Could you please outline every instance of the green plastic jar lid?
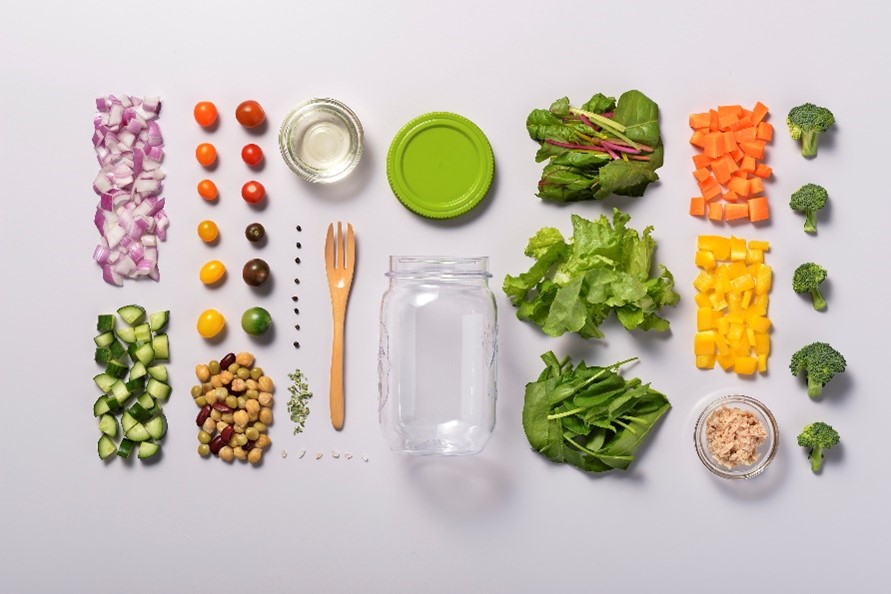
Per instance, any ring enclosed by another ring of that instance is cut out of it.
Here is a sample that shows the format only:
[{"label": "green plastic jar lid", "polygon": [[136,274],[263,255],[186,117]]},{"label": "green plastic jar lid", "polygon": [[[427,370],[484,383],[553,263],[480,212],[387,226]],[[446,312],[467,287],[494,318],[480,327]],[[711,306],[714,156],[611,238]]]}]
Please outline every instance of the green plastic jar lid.
[{"label": "green plastic jar lid", "polygon": [[453,218],[468,212],[484,198],[492,182],[494,171],[494,156],[488,140],[482,131],[473,122],[459,115],[446,112],[435,112],[422,115],[410,121],[397,133],[390,146],[387,158],[387,175],[391,188],[397,197],[408,209],[422,216],[437,219]]}]

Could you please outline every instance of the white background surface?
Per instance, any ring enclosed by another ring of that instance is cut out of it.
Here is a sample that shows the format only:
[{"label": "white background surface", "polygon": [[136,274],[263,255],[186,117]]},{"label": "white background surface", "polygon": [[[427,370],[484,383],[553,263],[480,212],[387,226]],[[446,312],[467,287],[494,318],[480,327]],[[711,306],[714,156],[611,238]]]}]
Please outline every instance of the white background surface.
[{"label": "white background surface", "polygon": [[[457,1],[446,3],[209,3],[6,3],[0,23],[0,158],[5,204],[2,250],[4,448],[0,451],[0,592],[283,592],[537,592],[579,588],[584,591],[887,592],[888,514],[887,292],[889,199],[886,188],[888,9],[878,3],[781,2],[491,3]],[[501,318],[500,395],[496,433],[483,455],[464,459],[411,459],[388,453],[377,427],[376,331],[388,254],[490,255]],[[776,326],[769,375],[749,380],[694,369],[691,345],[695,322],[692,287],[695,236],[715,228],[685,213],[693,186],[686,116],[722,103],[752,104],[766,102],[777,133],[768,155],[777,177],[767,185],[774,216],[767,227],[741,226],[738,234],[773,242],[768,261],[776,270],[770,313]],[[674,272],[682,297],[669,336],[631,335],[610,321],[605,341],[548,338],[518,320],[500,290],[502,275],[526,270],[525,240],[545,223],[568,231],[570,211],[595,217],[614,204],[630,211],[634,228],[655,224],[659,259]],[[593,477],[530,453],[520,425],[523,386],[540,372],[539,354],[549,349],[600,364],[639,354],[642,362],[626,372],[652,382],[674,405],[628,473]],[[667,156],[660,182],[642,198],[562,207],[544,204],[532,195],[541,170],[523,126],[527,112],[564,95],[579,103],[598,91],[615,95],[637,87],[660,103]],[[90,257],[98,236],[91,222],[97,198],[89,187],[97,169],[90,141],[95,96],[109,93],[162,96],[171,238],[161,246],[162,283],[129,283],[122,290],[105,285]],[[173,397],[165,408],[171,425],[159,465],[101,463],[96,459],[92,343],[96,315],[130,302],[171,310]],[[496,155],[496,180],[488,200],[469,217],[450,223],[431,223],[405,210],[390,193],[383,164],[391,137],[410,118],[431,110],[455,110],[485,130]],[[251,348],[279,385],[271,454],[261,468],[203,460],[195,454],[195,408],[188,394],[196,362]],[[763,476],[748,482],[725,483],[706,472],[693,451],[692,425],[704,397],[725,390],[750,392],[772,408],[782,429],[778,457]],[[335,187],[308,187],[290,173],[277,155],[276,128],[290,107],[311,96],[333,96],[353,107],[366,128],[366,156],[354,177]],[[330,313],[322,261],[323,228],[335,219],[353,222],[359,238],[359,266],[347,317],[347,427],[338,435],[327,420]],[[831,383],[823,402],[812,402],[786,368],[792,351],[813,339],[829,340],[848,357],[850,371]],[[839,123],[812,161],[802,160],[784,128],[786,110],[806,100],[830,106]],[[276,275],[272,294],[257,299],[239,279],[240,266],[255,252],[240,233],[253,218],[266,224],[271,240],[261,251]],[[842,433],[843,445],[830,453],[823,476],[814,477],[794,437],[805,423],[826,419]],[[802,233],[802,218],[786,208],[788,193],[809,180],[826,185],[832,198],[815,239]],[[305,370],[316,393],[306,434],[294,437],[285,411],[285,374],[297,366]],[[818,313],[789,287],[793,267],[811,257],[829,268],[828,312]],[[268,208],[253,213],[237,194],[249,175],[237,152],[250,138],[263,146],[269,160],[257,177],[269,190]],[[224,196],[210,207],[194,193],[202,172],[191,154],[206,139],[218,145],[222,162],[214,175]],[[271,309],[277,325],[272,344],[254,344],[237,326],[241,311],[256,303]],[[252,138],[232,118],[234,106],[246,97],[260,100],[272,121],[267,133]],[[231,327],[221,346],[207,345],[193,330],[197,314],[209,306],[225,312]],[[209,137],[192,121],[191,107],[201,98],[215,101],[224,119]],[[222,287],[208,291],[196,278],[201,263],[217,256],[232,274]],[[200,243],[193,229],[202,218],[216,218],[224,239],[212,250]],[[292,277],[300,275],[301,350],[293,350]],[[303,242],[301,267],[292,265],[297,239]],[[330,459],[331,449],[355,454],[351,461]]]}]

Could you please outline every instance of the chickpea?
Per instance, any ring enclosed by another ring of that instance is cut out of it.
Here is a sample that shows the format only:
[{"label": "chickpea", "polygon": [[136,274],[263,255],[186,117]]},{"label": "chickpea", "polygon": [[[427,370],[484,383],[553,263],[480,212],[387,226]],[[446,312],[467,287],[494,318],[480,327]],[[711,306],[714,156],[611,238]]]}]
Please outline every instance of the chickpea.
[{"label": "chickpea", "polygon": [[262,456],[262,451],[257,448],[253,448],[248,453],[247,458],[250,463],[255,465],[261,462]]},{"label": "chickpea", "polygon": [[248,399],[252,399],[255,400],[258,398],[259,394],[258,390],[255,388],[252,389],[250,388],[245,392],[244,396]]},{"label": "chickpea", "polygon": [[214,388],[210,382],[209,379],[208,381],[203,383],[202,385],[202,389],[204,393],[206,393],[210,391]]},{"label": "chickpea", "polygon": [[227,406],[231,409],[237,409],[238,405],[237,397],[230,395],[228,396],[227,396],[225,400],[226,406]]},{"label": "chickpea", "polygon": [[218,432],[222,432],[228,424],[229,423],[227,423],[223,421],[218,421],[215,427]]},{"label": "chickpea", "polygon": [[251,367],[254,362],[254,355],[249,352],[242,352],[237,354],[235,360],[240,366],[247,367]]},{"label": "chickpea", "polygon": [[224,387],[219,387],[214,390],[216,394],[217,400],[220,401],[225,400],[229,395],[228,390]]},{"label": "chickpea", "polygon": [[237,440],[234,434],[233,434],[228,443],[229,447],[234,448],[238,446]]},{"label": "chickpea", "polygon": [[260,392],[258,399],[259,404],[264,407],[271,406],[272,400],[272,394],[268,392]]},{"label": "chickpea", "polygon": [[269,435],[261,434],[255,443],[255,449],[264,449],[268,447],[271,443],[271,439],[267,436]]},{"label": "chickpea", "polygon": [[202,427],[205,432],[212,434],[216,429],[216,421],[212,418],[208,417],[210,418],[206,419]]},{"label": "chickpea", "polygon": [[239,446],[243,446],[247,444],[248,440],[246,434],[242,433],[236,433],[236,441]]},{"label": "chickpea", "polygon": [[221,421],[222,415],[219,410],[213,409],[210,414],[210,418],[217,422]]},{"label": "chickpea", "polygon": [[261,406],[258,400],[247,400],[245,403],[245,409],[249,414],[254,414],[254,415],[258,414]]},{"label": "chickpea", "polygon": [[213,375],[210,379],[211,386],[215,388],[217,387],[221,387],[223,385],[221,380],[221,376],[219,375]]},{"label": "chickpea", "polygon": [[210,377],[210,371],[207,365],[200,364],[196,366],[196,376],[201,383],[207,382]]},{"label": "chickpea", "polygon": [[233,419],[236,425],[244,427],[249,421],[249,415],[246,411],[242,410],[237,410],[233,415]]},{"label": "chickpea", "polygon": [[227,462],[231,462],[234,458],[234,452],[232,447],[226,445],[221,448],[219,452],[219,456],[223,461]]},{"label": "chickpea", "polygon": [[239,396],[237,399],[238,408],[240,409],[244,409],[245,408],[246,400],[243,396]]},{"label": "chickpea", "polygon": [[257,391],[258,385],[255,379],[246,379],[245,382],[246,386],[248,390],[253,390]]},{"label": "chickpea", "polygon": [[259,421],[265,424],[268,425],[272,423],[273,417],[271,408],[267,407],[262,407],[259,413]]},{"label": "chickpea", "polygon": [[233,448],[234,457],[239,460],[247,460],[247,453],[241,446],[237,446]]},{"label": "chickpea", "polygon": [[240,426],[236,424],[236,425],[233,426],[233,430],[234,430],[236,434],[243,434],[245,431],[245,427]]},{"label": "chickpea", "polygon": [[270,393],[274,390],[274,386],[273,382],[270,377],[263,375],[258,380],[258,387],[261,392],[270,392]]},{"label": "chickpea", "polygon": [[215,390],[206,393],[204,397],[206,401],[207,404],[211,404],[211,405],[215,404],[218,400],[217,395]]},{"label": "chickpea", "polygon": [[227,370],[225,370],[220,373],[220,379],[221,385],[228,385],[232,382],[233,378],[233,374]]},{"label": "chickpea", "polygon": [[246,440],[251,441],[256,441],[259,437],[260,434],[256,427],[248,427],[245,432]]},{"label": "chickpea", "polygon": [[263,423],[259,421],[256,421],[253,426],[261,433],[261,434],[266,432],[268,428],[267,428],[266,424]]},{"label": "chickpea", "polygon": [[221,416],[221,421],[225,422],[225,423],[230,425],[234,423],[234,417],[233,413],[229,412],[231,413],[223,413]]},{"label": "chickpea", "polygon": [[246,391],[246,387],[244,379],[236,377],[238,378],[234,378],[230,387],[231,391],[238,393]]}]

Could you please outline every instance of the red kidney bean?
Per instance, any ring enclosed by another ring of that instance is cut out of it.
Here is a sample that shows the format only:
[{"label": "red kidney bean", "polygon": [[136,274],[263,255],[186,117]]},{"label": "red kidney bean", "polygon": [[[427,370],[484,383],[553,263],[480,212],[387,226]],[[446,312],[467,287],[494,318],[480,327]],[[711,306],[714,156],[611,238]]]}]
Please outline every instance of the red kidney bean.
[{"label": "red kidney bean", "polygon": [[211,441],[209,445],[210,450],[212,454],[217,455],[219,454],[219,452],[226,443],[223,439],[221,435],[216,435]]},{"label": "red kidney bean", "polygon": [[233,353],[229,353],[223,357],[220,363],[221,370],[228,370],[229,366],[236,362],[236,355]]},{"label": "red kidney bean", "polygon": [[212,405],[215,410],[221,413],[229,413],[233,411],[229,406],[222,402],[216,402]]},{"label": "red kidney bean", "polygon": [[198,414],[196,419],[196,423],[199,427],[203,427],[204,423],[209,417],[211,413],[211,407],[208,403],[201,408]]},{"label": "red kidney bean", "polygon": [[255,443],[254,441],[247,441],[245,445],[243,446],[242,447],[245,452],[249,451],[254,447]]},{"label": "red kidney bean", "polygon": [[221,436],[222,440],[228,444],[231,438],[234,433],[234,429],[231,425],[227,425],[221,432],[220,436]]}]

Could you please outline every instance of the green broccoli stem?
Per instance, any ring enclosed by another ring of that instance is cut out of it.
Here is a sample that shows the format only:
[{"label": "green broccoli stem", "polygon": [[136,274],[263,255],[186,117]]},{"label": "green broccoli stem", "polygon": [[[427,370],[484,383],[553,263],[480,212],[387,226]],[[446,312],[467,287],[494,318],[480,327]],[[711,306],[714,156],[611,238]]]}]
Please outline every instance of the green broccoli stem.
[{"label": "green broccoli stem", "polygon": [[801,139],[802,141],[801,155],[805,157],[813,157],[817,156],[817,141],[820,133],[817,131],[803,131]]},{"label": "green broccoli stem", "polygon": [[813,447],[810,453],[809,458],[811,465],[812,472],[817,473],[821,470],[823,462],[823,447],[817,446]]},{"label": "green broccoli stem", "polygon": [[826,309],[827,304],[819,289],[820,288],[814,288],[810,290],[811,298],[812,296],[813,305],[814,309],[820,311]]},{"label": "green broccoli stem", "polygon": [[816,224],[816,211],[809,209],[805,211],[804,231],[808,233],[816,233],[817,229]]},{"label": "green broccoli stem", "polygon": [[808,386],[807,391],[808,395],[812,398],[817,398],[822,395],[823,385],[822,383],[812,378],[810,374],[808,376]]}]

